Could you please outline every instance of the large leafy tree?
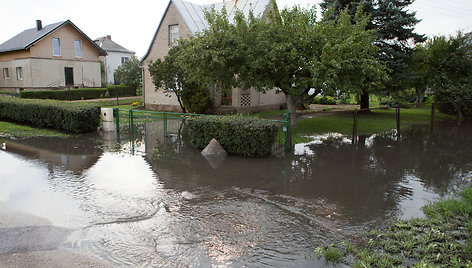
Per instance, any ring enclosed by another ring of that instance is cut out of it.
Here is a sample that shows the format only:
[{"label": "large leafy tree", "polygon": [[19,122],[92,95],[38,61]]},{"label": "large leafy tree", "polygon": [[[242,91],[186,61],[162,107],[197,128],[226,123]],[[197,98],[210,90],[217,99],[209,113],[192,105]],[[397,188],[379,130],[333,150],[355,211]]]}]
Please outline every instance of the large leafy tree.
[{"label": "large leafy tree", "polygon": [[464,112],[468,115],[472,115],[472,39],[470,35],[465,35],[460,32],[455,36],[446,37],[444,36],[436,36],[428,40],[421,48],[424,52],[424,67],[422,73],[427,86],[431,88],[435,94],[436,101],[451,103],[457,115],[458,119],[464,119]]},{"label": "large leafy tree", "polygon": [[346,12],[342,12],[339,24],[331,21],[316,22],[316,9],[303,9],[296,7],[279,12],[276,3],[272,0],[272,11],[260,20],[251,14],[246,18],[241,12],[236,12],[234,23],[230,23],[225,10],[218,12],[213,10],[205,14],[210,28],[186,40],[182,40],[178,45],[183,47],[178,51],[180,68],[187,71],[186,79],[200,82],[209,86],[215,85],[222,90],[232,87],[253,88],[261,92],[277,87],[285,93],[292,120],[292,126],[296,126],[296,118],[295,103],[312,88],[333,91],[341,89],[354,92],[368,88],[385,77],[385,68],[375,57],[377,49],[373,44],[375,37],[374,32],[365,30],[368,20],[359,13],[354,24]]},{"label": "large leafy tree", "polygon": [[[320,5],[324,14],[328,14],[326,18],[331,19],[335,19],[342,10],[347,9],[353,18],[357,7],[361,4],[364,5],[365,12],[370,15],[370,20],[366,29],[373,29],[377,30],[377,35],[375,43],[378,48],[378,58],[387,64],[390,71],[390,80],[384,84],[384,88],[387,89],[387,93],[405,90],[408,86],[412,73],[409,69],[409,64],[412,60],[412,50],[415,43],[423,42],[426,40],[425,36],[414,32],[414,27],[419,21],[416,17],[415,12],[409,12],[407,9],[415,0],[324,0]],[[369,104],[368,91],[364,91],[361,97],[361,108],[368,108]]]},{"label": "large leafy tree", "polygon": [[114,74],[116,79],[121,82],[121,84],[132,87],[135,91],[141,86],[142,78],[142,71],[140,67],[140,61],[136,56],[132,56],[131,58],[127,60],[115,70]]}]

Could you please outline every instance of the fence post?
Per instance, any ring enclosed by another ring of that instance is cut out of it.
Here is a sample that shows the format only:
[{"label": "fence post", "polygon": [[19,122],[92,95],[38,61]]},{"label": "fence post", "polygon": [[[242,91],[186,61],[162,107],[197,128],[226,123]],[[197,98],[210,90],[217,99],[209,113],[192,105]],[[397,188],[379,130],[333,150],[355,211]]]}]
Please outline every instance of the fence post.
[{"label": "fence post", "polygon": [[133,110],[129,110],[129,129],[132,134],[133,132],[133,126],[134,128],[133,119]]},{"label": "fence post", "polygon": [[433,101],[431,108],[431,117],[430,126],[430,130],[433,130],[434,124],[435,108],[435,104]]},{"label": "fence post", "polygon": [[357,139],[357,133],[358,117],[358,111],[359,110],[355,109],[354,114],[353,129],[352,138],[352,142],[353,144],[357,144],[358,140]]},{"label": "fence post", "polygon": [[116,127],[116,131],[119,132],[120,124],[119,120],[120,122],[119,108],[115,108],[113,109],[115,118],[116,122],[115,120]]},{"label": "fence post", "polygon": [[397,137],[401,136],[400,135],[400,107],[399,105],[396,109],[396,115],[397,131]]},{"label": "fence post", "polygon": [[167,116],[166,112],[164,112],[163,117],[164,133],[164,138],[168,137],[167,136]]},{"label": "fence post", "polygon": [[285,125],[286,130],[285,137],[285,151],[287,152],[291,150],[292,146],[292,137],[290,125],[290,118],[289,111],[288,109],[286,110]]}]

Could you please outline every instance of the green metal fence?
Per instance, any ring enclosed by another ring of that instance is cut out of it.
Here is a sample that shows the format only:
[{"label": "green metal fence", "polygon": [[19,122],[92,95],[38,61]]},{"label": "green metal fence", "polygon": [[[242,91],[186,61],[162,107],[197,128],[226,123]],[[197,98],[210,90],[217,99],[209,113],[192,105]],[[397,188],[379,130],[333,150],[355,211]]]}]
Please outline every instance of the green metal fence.
[{"label": "green metal fence", "polygon": [[[114,117],[117,131],[119,132],[123,126],[127,126],[130,134],[134,133],[135,123],[142,122],[149,120],[161,119],[162,121],[164,131],[164,137],[168,137],[168,120],[184,120],[187,118],[195,116],[214,116],[212,115],[207,115],[187,113],[162,112],[142,110],[130,110],[114,108]],[[282,147],[285,152],[291,151],[291,142],[290,127],[288,118],[288,110],[283,120],[273,120],[263,119],[266,120],[278,123],[280,127],[276,139],[276,145]]]}]

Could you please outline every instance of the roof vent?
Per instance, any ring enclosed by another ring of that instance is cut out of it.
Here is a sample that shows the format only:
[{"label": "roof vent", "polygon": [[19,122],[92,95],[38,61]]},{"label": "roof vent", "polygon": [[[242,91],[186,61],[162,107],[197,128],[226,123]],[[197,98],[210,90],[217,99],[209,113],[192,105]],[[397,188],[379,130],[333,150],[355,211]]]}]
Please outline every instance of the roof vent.
[{"label": "roof vent", "polygon": [[36,20],[36,25],[37,31],[41,30],[42,28],[42,24],[41,20]]},{"label": "roof vent", "polygon": [[110,40],[111,40],[111,35],[107,35],[106,38]]}]

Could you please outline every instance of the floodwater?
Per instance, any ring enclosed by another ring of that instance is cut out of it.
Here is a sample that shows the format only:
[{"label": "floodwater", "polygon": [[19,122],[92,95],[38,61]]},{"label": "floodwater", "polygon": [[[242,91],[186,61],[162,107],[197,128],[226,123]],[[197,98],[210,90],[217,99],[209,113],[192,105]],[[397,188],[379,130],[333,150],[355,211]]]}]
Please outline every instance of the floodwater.
[{"label": "floodwater", "polygon": [[[393,132],[361,137],[358,145],[351,144],[349,137],[333,134],[312,137],[313,142],[295,145],[294,152],[258,159],[230,156],[224,159],[207,159],[180,138],[181,123],[169,124],[169,137],[163,138],[162,121],[139,124],[132,133],[122,129],[118,140],[116,134],[85,135],[68,139],[49,138],[17,140],[3,138],[0,153],[0,210],[27,214],[44,220],[50,224],[46,234],[57,237],[54,243],[44,244],[44,230],[37,230],[28,236],[15,239],[15,235],[22,236],[21,232],[8,232],[9,240],[0,240],[0,254],[58,247],[83,251],[116,266],[197,267],[223,266],[316,267],[325,265],[324,261],[318,259],[314,250],[318,246],[343,240],[355,241],[365,228],[382,228],[393,218],[406,219],[423,215],[420,208],[430,201],[443,197],[469,183],[472,176],[472,124],[438,124],[432,133],[428,127],[418,126],[403,131],[399,140]],[[4,241],[25,241],[11,245]]]}]

